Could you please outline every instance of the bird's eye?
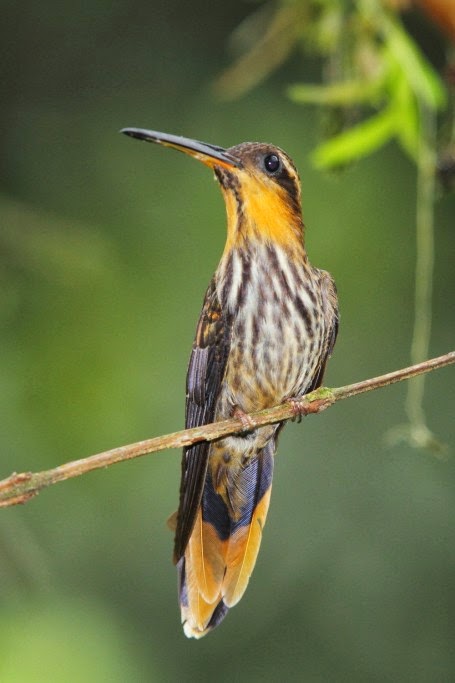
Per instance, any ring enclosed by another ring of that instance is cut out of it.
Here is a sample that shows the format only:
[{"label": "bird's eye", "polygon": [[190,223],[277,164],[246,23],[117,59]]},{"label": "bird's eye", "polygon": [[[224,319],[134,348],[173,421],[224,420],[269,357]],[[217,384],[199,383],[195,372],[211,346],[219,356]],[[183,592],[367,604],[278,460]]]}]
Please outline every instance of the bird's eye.
[{"label": "bird's eye", "polygon": [[280,157],[276,154],[268,154],[264,159],[264,167],[267,172],[272,174],[279,170],[280,166]]}]

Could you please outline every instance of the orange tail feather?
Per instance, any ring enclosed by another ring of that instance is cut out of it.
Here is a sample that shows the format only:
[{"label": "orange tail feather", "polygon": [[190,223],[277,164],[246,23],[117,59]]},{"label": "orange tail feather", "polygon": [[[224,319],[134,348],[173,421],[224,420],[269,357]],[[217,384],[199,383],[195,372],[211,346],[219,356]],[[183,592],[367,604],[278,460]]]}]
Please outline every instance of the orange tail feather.
[{"label": "orange tail feather", "polygon": [[221,495],[215,492],[210,473],[206,481],[201,505],[192,534],[184,555],[178,563],[180,582],[180,602],[185,634],[189,637],[200,638],[220,623],[229,609],[239,601],[245,591],[257,558],[270,500],[275,444],[272,440],[236,474],[235,485],[242,493],[237,497],[244,502],[238,510],[229,510]]}]

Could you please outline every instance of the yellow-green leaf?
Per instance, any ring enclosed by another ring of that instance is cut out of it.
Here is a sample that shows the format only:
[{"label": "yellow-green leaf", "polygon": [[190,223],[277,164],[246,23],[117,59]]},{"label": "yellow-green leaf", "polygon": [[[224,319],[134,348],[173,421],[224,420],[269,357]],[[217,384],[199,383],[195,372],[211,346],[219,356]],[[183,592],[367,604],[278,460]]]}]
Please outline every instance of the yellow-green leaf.
[{"label": "yellow-green leaf", "polygon": [[351,106],[361,103],[373,103],[377,102],[383,81],[383,79],[373,81],[359,80],[347,81],[329,84],[324,86],[305,84],[295,84],[290,86],[287,90],[288,95],[294,102],[303,103],[317,104],[329,106]]},{"label": "yellow-green leaf", "polygon": [[390,20],[387,24],[385,33],[386,45],[392,59],[398,64],[416,95],[421,98],[429,106],[434,109],[442,108],[446,100],[446,91],[438,75],[421,53],[414,42],[407,34],[399,22]]},{"label": "yellow-green leaf", "polygon": [[396,124],[394,109],[387,108],[363,122],[326,142],[318,146],[312,154],[313,161],[318,168],[331,168],[343,165],[358,159],[376,150],[393,137]]}]

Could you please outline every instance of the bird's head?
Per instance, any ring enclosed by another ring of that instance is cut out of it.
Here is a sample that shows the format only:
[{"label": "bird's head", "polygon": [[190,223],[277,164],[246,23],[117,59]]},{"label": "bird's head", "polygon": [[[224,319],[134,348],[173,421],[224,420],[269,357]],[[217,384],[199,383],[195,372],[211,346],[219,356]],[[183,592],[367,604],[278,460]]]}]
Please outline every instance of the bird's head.
[{"label": "bird's head", "polygon": [[155,143],[181,151],[197,159],[214,170],[215,175],[221,187],[225,199],[228,221],[228,230],[227,249],[241,245],[244,240],[259,239],[277,243],[286,248],[291,248],[303,244],[303,224],[301,214],[301,193],[300,180],[296,169],[290,157],[278,147],[265,143],[247,142],[225,149],[221,147],[174,135],[136,128],[125,128],[121,132],[138,139]]}]

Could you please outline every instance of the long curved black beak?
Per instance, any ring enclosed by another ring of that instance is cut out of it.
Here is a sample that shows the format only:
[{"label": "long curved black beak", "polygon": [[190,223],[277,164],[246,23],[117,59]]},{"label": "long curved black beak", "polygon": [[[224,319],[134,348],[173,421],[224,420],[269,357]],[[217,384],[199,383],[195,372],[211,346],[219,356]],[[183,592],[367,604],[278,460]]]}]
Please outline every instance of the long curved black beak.
[{"label": "long curved black beak", "polygon": [[222,166],[230,168],[240,168],[242,165],[241,161],[229,153],[224,148],[195,140],[171,134],[143,129],[135,128],[124,128],[120,132],[134,138],[155,143],[172,148],[190,155],[210,167],[218,166]]}]

